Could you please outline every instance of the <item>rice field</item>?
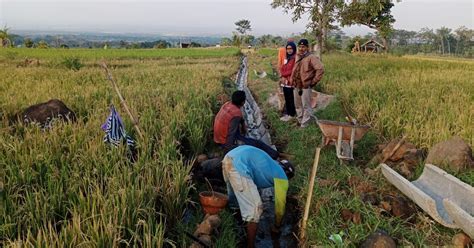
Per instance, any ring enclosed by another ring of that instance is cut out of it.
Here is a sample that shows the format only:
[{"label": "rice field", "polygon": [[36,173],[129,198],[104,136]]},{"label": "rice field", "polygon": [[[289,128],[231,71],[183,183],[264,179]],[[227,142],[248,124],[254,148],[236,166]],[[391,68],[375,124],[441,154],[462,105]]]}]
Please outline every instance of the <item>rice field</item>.
[{"label": "rice field", "polygon": [[65,57],[76,57],[84,59],[99,59],[103,58],[118,59],[148,59],[171,58],[217,58],[225,56],[233,56],[241,52],[236,48],[225,48],[221,49],[211,48],[194,48],[183,51],[178,48],[162,49],[85,49],[81,48],[75,49],[38,49],[16,48],[14,49],[4,49],[0,52],[4,58],[30,58],[49,59],[56,60]]},{"label": "rice field", "polygon": [[[181,234],[173,233],[173,227],[181,221],[185,206],[189,201],[188,193],[192,186],[189,180],[189,170],[192,157],[202,151],[209,140],[214,112],[218,110],[217,95],[223,92],[222,82],[226,78],[232,77],[239,65],[239,49],[224,49],[109,50],[13,49],[0,49],[0,219],[0,245],[6,247],[14,246],[53,247],[105,247],[128,246],[159,247],[168,244],[180,247]],[[8,119],[26,107],[54,98],[61,99],[78,117],[76,124],[56,123],[52,129],[43,131],[37,126],[11,125]],[[111,103],[115,105],[124,120],[128,132],[138,140],[140,155],[136,163],[130,164],[125,157],[125,147],[112,148],[103,143],[104,132],[100,128],[108,116]],[[98,63],[105,58],[130,108],[139,119],[139,125],[145,137],[141,140],[132,128],[131,122],[120,105],[118,98]],[[64,65],[63,60],[69,57],[79,58],[82,68],[73,71]],[[26,57],[36,62],[26,65],[22,64]]]},{"label": "rice field", "polygon": [[[377,145],[389,139],[406,135],[408,140],[420,148],[428,149],[435,143],[455,135],[460,136],[472,146],[474,133],[474,62],[465,60],[401,57],[379,55],[369,56],[335,53],[323,55],[325,74],[321,83],[316,86],[317,90],[336,95],[338,100],[315,114],[320,119],[343,121],[348,112],[362,124],[370,124],[372,128],[357,145],[354,152],[355,161],[342,164],[336,157],[334,146],[329,146],[322,149],[307,226],[305,245],[309,247],[360,247],[362,242],[375,231],[382,230],[394,239],[399,247],[440,247],[450,246],[453,235],[462,232],[458,229],[449,229],[439,224],[409,199],[407,205],[416,211],[408,218],[397,217],[387,213],[377,204],[391,196],[407,198],[386,180],[380,172],[375,170],[378,165],[369,163],[377,150]],[[267,121],[272,131],[272,139],[282,151],[293,154],[297,174],[289,183],[290,194],[298,200],[300,211],[303,211],[308,193],[309,176],[313,163],[315,148],[321,144],[322,133],[316,125],[311,125],[303,129],[298,128],[295,121],[283,122],[279,120],[281,113],[268,101],[269,97],[277,91],[278,76],[275,69],[277,55],[276,50],[266,49],[250,56],[250,71],[265,72],[269,75],[265,78],[260,78],[254,73],[250,73],[250,87],[266,115]],[[474,185],[474,170],[452,174],[468,184]],[[343,215],[343,211],[358,214],[358,219],[347,220]],[[341,234],[341,242],[332,241],[329,237],[335,234]],[[420,175],[423,169],[423,164],[419,164],[414,174]]]},{"label": "rice field", "polygon": [[338,95],[345,105],[358,120],[371,126],[383,137],[389,139],[406,135],[409,140],[421,148],[429,148],[435,144],[456,135],[461,137],[473,146],[474,142],[474,61],[458,60],[437,60],[413,57],[405,58],[389,56],[358,56],[341,55],[328,57],[325,64],[329,71],[326,75],[321,87],[326,91]]},{"label": "rice field", "polygon": [[[75,247],[79,246],[92,247],[140,246],[144,247],[187,246],[190,242],[182,235],[180,225],[194,185],[188,180],[192,157],[208,148],[213,117],[219,106],[217,96],[224,92],[223,83],[233,76],[238,68],[240,51],[234,48],[204,49],[125,50],[111,49],[0,49],[0,245],[7,247]],[[346,54],[331,54],[324,57],[326,73],[318,89],[337,95],[344,107],[334,106],[317,115],[322,118],[344,118],[344,108],[362,123],[372,125],[373,131],[360,143],[355,153],[359,165],[370,159],[374,148],[381,141],[404,135],[420,148],[426,148],[453,135],[459,135],[474,146],[474,65],[473,61],[441,60],[384,56],[354,56]],[[327,237],[344,229],[343,246],[355,246],[377,228],[385,229],[403,246],[446,245],[454,231],[436,224],[419,211],[414,224],[401,219],[381,217],[373,207],[365,204],[347,182],[348,178],[355,175],[376,186],[378,193],[394,192],[382,177],[364,178],[364,171],[356,165],[339,165],[333,150],[325,149],[322,154],[318,177],[338,181],[328,187],[317,186],[308,223],[308,245],[335,246]],[[322,138],[314,125],[305,130],[298,130],[279,121],[276,111],[262,104],[277,141],[286,145],[285,151],[295,155],[298,176],[290,183],[290,191],[303,207],[314,148]],[[38,127],[9,123],[9,119],[25,107],[57,97],[78,115],[77,123],[56,123],[51,130],[43,131]],[[114,104],[124,119],[127,131],[138,140],[140,158],[134,165],[126,161],[124,147],[112,148],[103,143],[104,132],[100,128],[108,115],[110,104]],[[249,56],[251,88],[261,104],[276,87],[271,63],[276,57],[276,50],[264,50]],[[139,118],[144,140],[140,140],[99,64],[103,59],[107,62],[132,112]],[[232,217],[224,213],[224,227],[217,245],[231,247],[234,240]],[[360,211],[363,225],[342,223],[339,215],[342,208]],[[267,70],[268,78],[257,79],[252,70]],[[472,173],[467,173],[461,178],[472,185]],[[192,232],[193,226],[184,228]]]}]

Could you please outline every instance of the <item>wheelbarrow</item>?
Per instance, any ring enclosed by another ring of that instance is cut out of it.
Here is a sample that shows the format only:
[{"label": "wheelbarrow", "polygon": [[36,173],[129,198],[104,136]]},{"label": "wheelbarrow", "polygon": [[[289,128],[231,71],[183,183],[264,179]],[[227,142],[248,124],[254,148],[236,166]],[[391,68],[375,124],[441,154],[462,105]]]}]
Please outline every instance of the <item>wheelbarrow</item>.
[{"label": "wheelbarrow", "polygon": [[329,145],[336,145],[336,153],[337,157],[341,160],[353,160],[353,150],[355,141],[359,140],[365,135],[369,128],[369,126],[365,125],[360,125],[347,122],[340,122],[325,120],[318,120],[317,123],[323,134],[322,143],[324,146]]},{"label": "wheelbarrow", "polygon": [[414,202],[427,213],[437,222],[449,228],[460,228],[473,239],[474,237],[474,188],[439,168],[430,164],[426,164],[422,174],[417,180],[410,182],[395,171],[385,164],[381,164],[381,170],[386,179]]}]

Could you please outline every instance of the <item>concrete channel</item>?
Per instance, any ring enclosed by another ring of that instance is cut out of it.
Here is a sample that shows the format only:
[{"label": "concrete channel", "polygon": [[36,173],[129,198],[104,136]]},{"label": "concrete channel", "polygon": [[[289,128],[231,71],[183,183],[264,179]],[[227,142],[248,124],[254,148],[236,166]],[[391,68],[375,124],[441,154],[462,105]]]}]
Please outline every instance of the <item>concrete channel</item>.
[{"label": "concrete channel", "polygon": [[[235,82],[238,90],[243,90],[246,94],[246,102],[243,108],[244,119],[248,129],[248,137],[262,141],[271,147],[276,148],[272,143],[270,134],[266,127],[262,112],[254,98],[247,84],[248,72],[248,59],[245,55],[242,59],[238,74]],[[270,229],[274,221],[274,211],[273,192],[271,191],[264,190],[260,192],[264,207],[264,211],[260,220],[257,234],[256,247],[263,248],[274,247],[274,242],[272,239]],[[300,216],[299,211],[294,211],[298,208],[296,199],[289,196],[287,202],[287,210],[282,223],[281,232],[279,239],[276,243],[281,247],[297,247],[297,241],[295,237],[298,231],[298,223]]]}]

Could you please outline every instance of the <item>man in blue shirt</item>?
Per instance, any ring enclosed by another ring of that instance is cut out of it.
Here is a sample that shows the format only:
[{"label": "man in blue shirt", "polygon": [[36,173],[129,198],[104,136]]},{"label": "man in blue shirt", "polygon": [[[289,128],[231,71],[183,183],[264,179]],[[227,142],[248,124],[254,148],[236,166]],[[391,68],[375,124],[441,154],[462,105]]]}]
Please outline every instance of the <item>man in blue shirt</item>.
[{"label": "man in blue shirt", "polygon": [[229,199],[236,198],[240,209],[243,221],[247,222],[247,241],[248,247],[254,247],[258,223],[263,210],[262,202],[259,191],[270,188],[274,188],[275,210],[275,222],[274,227],[279,229],[285,210],[286,200],[286,196],[288,188],[288,179],[294,176],[294,168],[288,161],[284,160],[280,162],[274,160],[265,152],[255,147],[247,145],[243,145],[235,148],[226,154],[222,162],[222,167],[224,179],[227,185]]}]

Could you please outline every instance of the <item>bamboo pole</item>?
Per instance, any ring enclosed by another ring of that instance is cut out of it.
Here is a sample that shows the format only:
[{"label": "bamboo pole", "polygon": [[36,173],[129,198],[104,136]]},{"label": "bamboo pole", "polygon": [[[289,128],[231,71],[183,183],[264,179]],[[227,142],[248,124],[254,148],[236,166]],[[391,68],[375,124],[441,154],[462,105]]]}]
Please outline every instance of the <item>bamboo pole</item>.
[{"label": "bamboo pole", "polygon": [[400,147],[404,142],[406,138],[406,135],[404,135],[401,139],[396,145],[393,149],[389,154],[387,157],[384,157],[381,163],[385,163],[386,161],[387,160],[392,157],[395,153]]},{"label": "bamboo pole", "polygon": [[120,92],[120,91],[117,84],[109,70],[104,60],[101,64],[105,71],[108,79],[112,84],[120,100],[120,103],[127,113],[132,121],[133,125],[141,139],[143,140],[143,135],[138,125],[138,121],[132,114],[125,101],[125,100]]},{"label": "bamboo pole", "polygon": [[301,224],[300,235],[300,243],[304,241],[305,239],[306,225],[309,214],[309,211],[311,203],[314,185],[316,175],[319,162],[320,150],[322,149],[319,147],[316,148],[314,163],[313,164],[308,191],[308,195],[306,200],[305,209],[302,222]]}]

